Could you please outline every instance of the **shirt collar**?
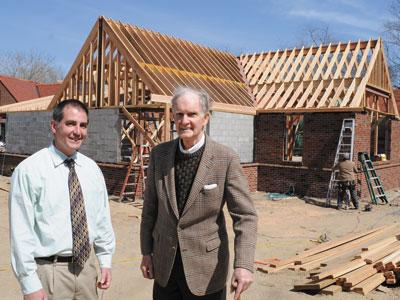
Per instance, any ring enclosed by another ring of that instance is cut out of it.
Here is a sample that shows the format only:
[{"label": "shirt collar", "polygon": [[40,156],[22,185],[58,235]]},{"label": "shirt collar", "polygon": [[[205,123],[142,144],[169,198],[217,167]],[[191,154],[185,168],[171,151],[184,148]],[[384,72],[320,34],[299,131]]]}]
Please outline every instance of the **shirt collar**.
[{"label": "shirt collar", "polygon": [[81,165],[80,162],[80,156],[79,152],[75,151],[74,154],[69,157],[67,156],[62,152],[57,149],[54,145],[54,143],[53,143],[48,147],[50,154],[50,155],[54,165],[54,167],[58,167],[59,165],[63,164],[66,159],[69,158],[73,159],[77,165]]},{"label": "shirt collar", "polygon": [[205,135],[203,132],[201,139],[192,147],[186,150],[183,148],[181,139],[179,139],[179,150],[180,148],[181,153],[186,154],[192,154],[199,150],[204,144],[205,142]]}]

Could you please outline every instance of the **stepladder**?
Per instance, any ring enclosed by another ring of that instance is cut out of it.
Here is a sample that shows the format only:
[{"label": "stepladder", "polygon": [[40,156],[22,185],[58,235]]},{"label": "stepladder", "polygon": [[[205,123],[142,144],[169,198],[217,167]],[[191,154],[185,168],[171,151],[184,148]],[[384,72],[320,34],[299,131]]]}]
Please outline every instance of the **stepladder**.
[{"label": "stepladder", "polygon": [[369,156],[366,152],[359,152],[358,157],[360,162],[364,173],[370,196],[372,204],[384,204],[388,203],[388,199],[383,186],[382,182],[380,178],[377,174],[372,161]]},{"label": "stepladder", "polygon": [[119,201],[133,202],[138,198],[143,198],[145,187],[147,175],[147,170],[149,161],[150,149],[147,144],[138,146],[133,149],[130,161],[124,181],[120,194]]},{"label": "stepladder", "polygon": [[[347,118],[343,119],[338,144],[335,155],[334,166],[338,163],[341,155],[347,155],[351,160],[353,156],[354,135],[355,127],[355,118]],[[333,170],[331,174],[327,195],[326,200],[326,206],[329,207],[331,206],[331,201],[336,193],[338,186],[338,170]]]}]

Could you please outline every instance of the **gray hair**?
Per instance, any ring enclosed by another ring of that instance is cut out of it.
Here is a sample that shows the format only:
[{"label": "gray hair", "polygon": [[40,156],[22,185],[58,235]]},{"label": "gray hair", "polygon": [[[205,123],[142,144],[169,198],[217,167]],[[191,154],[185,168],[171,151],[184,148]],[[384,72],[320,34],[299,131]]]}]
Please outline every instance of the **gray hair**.
[{"label": "gray hair", "polygon": [[208,93],[203,90],[200,90],[184,86],[180,86],[182,87],[179,87],[175,90],[171,101],[173,111],[176,106],[177,99],[187,94],[192,94],[197,95],[199,99],[202,112],[205,114],[209,113],[210,108],[211,104],[211,101],[209,96]]}]

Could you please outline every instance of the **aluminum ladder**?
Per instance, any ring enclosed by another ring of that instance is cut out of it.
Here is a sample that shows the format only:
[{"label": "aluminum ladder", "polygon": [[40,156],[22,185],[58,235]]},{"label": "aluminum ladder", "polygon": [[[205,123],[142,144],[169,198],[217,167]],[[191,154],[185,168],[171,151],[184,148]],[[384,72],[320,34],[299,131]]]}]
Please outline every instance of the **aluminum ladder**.
[{"label": "aluminum ladder", "polygon": [[[354,139],[355,119],[353,118],[346,118],[348,119],[343,119],[341,131],[337,148],[335,156],[334,166],[339,162],[339,158],[341,154],[348,154],[351,160],[353,156]],[[338,170],[334,170],[331,174],[328,191],[326,199],[326,206],[329,207],[331,206],[331,200],[334,193],[337,189],[337,185],[338,179],[337,181]]]},{"label": "aluminum ladder", "polygon": [[378,204],[378,199],[384,204],[388,203],[388,200],[384,190],[383,184],[382,183],[374,168],[373,164],[369,156],[366,152],[359,152],[359,160],[361,163],[366,180],[371,200],[373,204]]}]

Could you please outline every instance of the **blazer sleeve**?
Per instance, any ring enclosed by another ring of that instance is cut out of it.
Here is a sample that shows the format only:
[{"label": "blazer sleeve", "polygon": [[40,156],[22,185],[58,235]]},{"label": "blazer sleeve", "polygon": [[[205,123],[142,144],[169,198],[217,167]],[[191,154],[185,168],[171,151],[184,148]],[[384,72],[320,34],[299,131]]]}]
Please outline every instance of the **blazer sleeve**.
[{"label": "blazer sleeve", "polygon": [[153,239],[152,235],[154,226],[157,218],[158,206],[158,202],[155,184],[155,159],[154,148],[150,155],[150,159],[148,168],[147,173],[147,179],[144,198],[141,223],[140,233],[140,237],[141,251],[142,255],[150,255],[153,251]]},{"label": "blazer sleeve", "polygon": [[244,268],[253,272],[254,259],[257,236],[257,220],[258,220],[255,208],[248,189],[248,183],[240,164],[239,158],[235,153],[231,159],[227,171],[224,195],[230,215],[233,221],[233,228],[235,236],[234,241],[234,268]]}]

